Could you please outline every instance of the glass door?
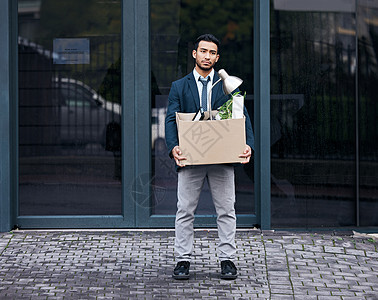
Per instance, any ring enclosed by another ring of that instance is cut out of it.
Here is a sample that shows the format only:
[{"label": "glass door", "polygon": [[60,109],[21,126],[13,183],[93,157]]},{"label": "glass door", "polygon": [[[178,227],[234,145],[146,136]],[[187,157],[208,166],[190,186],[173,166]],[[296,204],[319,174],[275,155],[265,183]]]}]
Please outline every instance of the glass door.
[{"label": "glass door", "polygon": [[[192,57],[193,43],[198,36],[205,33],[212,33],[221,41],[220,54],[220,59],[215,68],[217,70],[224,68],[230,74],[242,78],[244,82],[240,89],[247,92],[246,104],[253,124],[253,1],[216,1],[200,3],[195,1],[181,1],[171,0],[159,1],[151,0],[150,5],[150,47],[151,75],[150,79],[151,135],[150,147],[151,151],[150,169],[144,180],[151,183],[150,193],[151,197],[146,202],[150,208],[143,216],[151,222],[163,219],[170,220],[167,224],[173,224],[174,216],[176,212],[177,192],[177,174],[174,161],[169,158],[165,143],[165,131],[164,126],[168,96],[172,82],[192,72],[194,67],[194,61]],[[253,162],[245,166],[241,165],[235,168],[236,182],[236,211],[238,215],[238,225],[250,227],[256,223],[255,212],[253,169]],[[208,186],[205,184],[201,194],[199,205],[196,214],[196,225],[201,226],[216,226],[215,211]]]},{"label": "glass door", "polygon": [[378,77],[377,72],[378,46],[378,0],[366,2],[363,1],[357,2],[357,12],[358,56],[358,106],[357,110],[358,116],[358,134],[359,184],[357,208],[358,220],[357,218],[358,225],[365,226],[378,226],[378,142],[378,131],[377,120],[378,116],[377,87],[377,81]]},{"label": "glass door", "polygon": [[67,218],[59,226],[70,226],[69,216],[121,216],[123,212],[122,191],[122,160],[121,149],[122,141],[121,50],[122,8],[121,1],[71,0],[62,1],[58,0],[24,1],[18,0],[18,123],[18,165],[19,169],[18,196],[18,221],[21,227],[30,218],[41,216]]},{"label": "glass door", "polygon": [[272,93],[271,111],[272,147],[272,226],[284,228],[296,227],[315,228],[347,227],[355,225],[356,178],[355,133],[356,119],[355,111],[356,51],[355,26],[356,22],[354,0],[342,4],[329,2],[320,3],[316,2],[303,9],[297,2],[271,1],[272,7],[271,35],[272,47],[271,89]]}]

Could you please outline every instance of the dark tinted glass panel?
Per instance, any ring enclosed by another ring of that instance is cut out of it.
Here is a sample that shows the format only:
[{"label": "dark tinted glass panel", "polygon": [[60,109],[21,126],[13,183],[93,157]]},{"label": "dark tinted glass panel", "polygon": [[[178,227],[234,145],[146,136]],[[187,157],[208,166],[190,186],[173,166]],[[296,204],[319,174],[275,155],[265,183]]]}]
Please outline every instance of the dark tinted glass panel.
[{"label": "dark tinted glass panel", "polygon": [[355,1],[331,1],[327,4],[323,1],[304,1],[307,5],[295,0],[287,1],[277,0],[272,2],[271,21],[271,115],[272,225],[276,227],[320,227],[347,226],[356,224],[356,208],[355,119],[356,92],[355,88],[356,72],[356,38]]},{"label": "dark tinted glass panel", "polygon": [[120,95],[121,85],[120,62],[121,36],[121,1],[72,0],[66,1],[55,0],[27,1],[19,0],[18,20],[19,34],[19,215],[96,215],[121,214],[121,126],[121,100]]},{"label": "dark tinted glass panel", "polygon": [[[194,61],[192,57],[193,43],[198,36],[204,33],[212,33],[221,40],[220,59],[216,66],[216,70],[224,68],[229,74],[242,78],[244,82],[240,89],[247,92],[246,105],[249,111],[250,116],[253,116],[253,63],[253,1],[222,1],[218,0],[203,2],[188,0],[179,1],[173,0],[150,0],[151,10],[151,19],[151,79],[152,93],[151,97],[152,119],[152,174],[153,214],[176,214],[176,194],[177,176],[174,165],[174,161],[169,158],[165,144],[164,123],[168,96],[172,81],[179,79],[193,70],[194,66]],[[252,214],[254,210],[253,175],[253,163],[244,167],[240,166],[236,167],[236,209],[238,214]],[[206,185],[203,190],[197,211],[198,214],[211,214],[215,213],[209,189]]]},{"label": "dark tinted glass panel", "polygon": [[377,67],[378,53],[378,1],[360,1],[357,12],[358,20],[358,51],[359,55],[358,66],[359,108],[359,130],[360,178],[360,224],[363,226],[378,226],[378,125],[378,71]]}]

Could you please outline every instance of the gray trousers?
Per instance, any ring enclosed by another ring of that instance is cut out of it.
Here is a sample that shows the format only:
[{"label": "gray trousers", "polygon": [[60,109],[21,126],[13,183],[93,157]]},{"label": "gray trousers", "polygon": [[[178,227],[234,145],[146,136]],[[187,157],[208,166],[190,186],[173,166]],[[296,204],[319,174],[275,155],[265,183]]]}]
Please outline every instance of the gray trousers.
[{"label": "gray trousers", "polygon": [[220,261],[234,258],[236,250],[235,239],[236,228],[235,201],[234,167],[227,165],[206,165],[202,166],[187,166],[181,169],[178,173],[178,197],[175,227],[175,253],[177,261],[190,261],[193,249],[194,234],[193,230],[194,214],[197,207],[201,191],[204,184],[205,178],[207,178],[213,201],[217,215],[217,224],[219,240],[220,240],[217,250]]}]

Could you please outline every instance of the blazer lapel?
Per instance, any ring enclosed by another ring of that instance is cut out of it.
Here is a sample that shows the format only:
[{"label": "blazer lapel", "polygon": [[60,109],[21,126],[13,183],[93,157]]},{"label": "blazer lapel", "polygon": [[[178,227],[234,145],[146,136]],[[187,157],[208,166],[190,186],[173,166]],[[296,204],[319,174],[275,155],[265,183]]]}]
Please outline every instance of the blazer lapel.
[{"label": "blazer lapel", "polygon": [[198,90],[193,73],[192,71],[187,77],[188,84],[192,95],[192,97],[189,97],[192,99],[194,107],[195,107],[195,111],[198,111],[199,109],[199,104],[200,102]]},{"label": "blazer lapel", "polygon": [[[222,90],[223,85],[222,82],[218,82],[212,89],[211,101],[212,109],[215,110],[218,108],[217,100],[218,100],[224,96],[223,89]],[[213,84],[218,81],[220,77],[219,76],[217,72],[214,72],[214,76],[212,84]]]}]

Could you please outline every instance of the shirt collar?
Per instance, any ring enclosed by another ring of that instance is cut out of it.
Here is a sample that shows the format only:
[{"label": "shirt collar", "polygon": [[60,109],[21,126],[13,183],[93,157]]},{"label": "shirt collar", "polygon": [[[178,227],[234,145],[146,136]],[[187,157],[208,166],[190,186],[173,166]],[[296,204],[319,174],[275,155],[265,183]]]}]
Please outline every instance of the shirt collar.
[{"label": "shirt collar", "polygon": [[[196,70],[194,67],[193,74],[195,78],[196,82],[198,82],[199,78],[202,77]],[[215,73],[214,69],[212,69],[208,76],[209,78],[210,76],[210,82],[212,82],[214,75],[214,71]]]}]

